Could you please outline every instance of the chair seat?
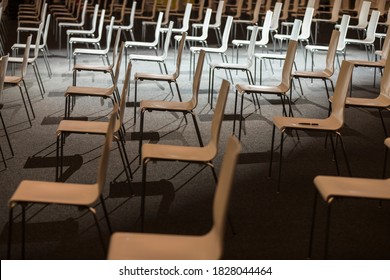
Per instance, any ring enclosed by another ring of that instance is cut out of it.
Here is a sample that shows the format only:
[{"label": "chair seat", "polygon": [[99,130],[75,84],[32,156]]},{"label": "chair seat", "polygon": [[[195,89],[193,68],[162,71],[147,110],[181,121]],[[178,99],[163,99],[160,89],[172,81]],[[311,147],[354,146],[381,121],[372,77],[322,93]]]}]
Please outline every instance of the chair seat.
[{"label": "chair seat", "polygon": [[244,70],[244,71],[248,70],[251,65],[247,63],[246,64],[242,64],[226,63],[211,63],[209,64],[211,68],[223,69],[240,70]]},{"label": "chair seat", "polygon": [[90,30],[75,30],[70,29],[66,30],[66,34],[68,35],[77,34],[87,35],[95,33],[94,32]]},{"label": "chair seat", "polygon": [[[29,27],[18,27],[17,30],[17,32],[21,31],[26,32],[38,32],[39,28]],[[24,22],[27,23],[37,23],[35,22]]]},{"label": "chair seat", "polygon": [[312,45],[307,45],[306,44],[305,49],[312,52],[315,51],[328,51],[329,47],[328,46]]},{"label": "chair seat", "polygon": [[306,130],[319,130],[336,131],[341,128],[342,124],[335,117],[331,116],[325,119],[303,118],[277,116],[273,118],[273,122],[276,127],[281,130],[285,128],[297,129]]},{"label": "chair seat", "polygon": [[107,50],[101,49],[92,49],[76,48],[73,53],[74,54],[78,54],[95,55],[107,55]]},{"label": "chair seat", "polygon": [[345,41],[347,44],[371,44],[375,41],[371,39],[361,39],[363,40],[357,39],[352,39],[346,38]]},{"label": "chair seat", "polygon": [[160,62],[164,62],[165,58],[166,57],[161,56],[145,55],[141,55],[133,54],[129,56],[129,60],[147,61]]},{"label": "chair seat", "polygon": [[112,235],[108,255],[108,259],[117,260],[123,259],[124,260],[146,260],[165,259],[178,260],[182,259],[191,260],[189,259],[198,260],[217,259],[219,258],[218,254],[220,250],[215,250],[218,242],[214,238],[210,238],[210,234],[199,236],[158,234],[140,233],[125,233],[117,232]]},{"label": "chair seat", "polygon": [[113,94],[114,88],[113,86],[107,88],[91,87],[73,86],[69,86],[64,95],[66,96],[69,95],[81,95],[96,96],[107,97]]},{"label": "chair seat", "polygon": [[194,53],[198,53],[202,50],[203,50],[207,53],[224,53],[224,52],[223,48],[219,47],[221,48],[205,47],[192,47],[191,46],[190,51]]},{"label": "chair seat", "polygon": [[184,111],[184,112],[193,110],[194,106],[192,102],[169,101],[159,100],[142,100],[140,104],[140,108],[146,109],[166,111]]},{"label": "chair seat", "polygon": [[316,71],[312,72],[308,71],[297,71],[291,74],[295,78],[312,78],[325,79],[329,79],[333,74],[332,72],[326,69],[322,71]]},{"label": "chair seat", "polygon": [[154,42],[148,42],[132,41],[127,41],[126,40],[125,45],[126,48],[131,47],[143,47],[148,48],[146,47],[154,48],[156,47],[156,43]]},{"label": "chair seat", "polygon": [[255,57],[259,59],[269,59],[284,60],[286,58],[286,54],[274,54],[276,53],[268,54],[258,53],[254,55],[256,56]]},{"label": "chair seat", "polygon": [[109,122],[92,121],[88,121],[66,120],[62,120],[59,125],[57,129],[57,135],[62,132],[62,133],[67,132],[77,133],[96,134],[100,134],[105,135],[107,131]]},{"label": "chair seat", "polygon": [[156,159],[172,161],[179,161],[204,162],[209,162],[214,158],[217,151],[209,146],[203,147],[179,146],[173,145],[155,144],[151,144],[147,143],[142,145],[142,159]]},{"label": "chair seat", "polygon": [[22,77],[18,76],[5,76],[4,81],[5,84],[15,84],[15,85],[20,83],[23,79]]},{"label": "chair seat", "polygon": [[75,64],[73,68],[74,71],[88,71],[105,72],[112,72],[113,69],[112,65],[97,65],[79,64]]},{"label": "chair seat", "polygon": [[90,38],[72,37],[69,39],[69,43],[99,43],[99,42],[98,38]]},{"label": "chair seat", "polygon": [[359,60],[350,60],[354,65],[356,67],[384,67],[386,62],[386,60],[384,59],[382,59],[378,61]]},{"label": "chair seat", "polygon": [[322,196],[324,200],[329,202],[335,196],[350,197],[361,198],[384,199],[390,199],[390,179],[377,179],[355,178],[346,177],[324,176],[317,176],[314,180],[315,185]]},{"label": "chair seat", "polygon": [[80,184],[53,182],[23,180],[19,185],[15,192],[12,196],[9,203],[12,205],[15,202],[21,202],[25,201],[27,202],[48,203],[65,204],[87,206],[94,204],[99,199],[99,190],[97,184]]},{"label": "chair seat", "polygon": [[144,80],[161,81],[165,81],[169,82],[170,81],[174,82],[176,79],[174,75],[172,74],[164,74],[152,73],[140,72],[136,72],[134,75],[134,79],[139,80]]},{"label": "chair seat", "polygon": [[243,92],[250,93],[255,93],[274,94],[282,94],[286,93],[289,89],[289,88],[283,85],[271,86],[264,86],[244,84],[237,84],[236,86],[236,90],[241,93]]},{"label": "chair seat", "polygon": [[373,107],[378,108],[378,107],[382,108],[386,108],[390,106],[390,97],[384,96],[386,95],[381,94],[376,98],[365,98],[347,97],[346,100],[345,104],[350,106],[369,107]]}]

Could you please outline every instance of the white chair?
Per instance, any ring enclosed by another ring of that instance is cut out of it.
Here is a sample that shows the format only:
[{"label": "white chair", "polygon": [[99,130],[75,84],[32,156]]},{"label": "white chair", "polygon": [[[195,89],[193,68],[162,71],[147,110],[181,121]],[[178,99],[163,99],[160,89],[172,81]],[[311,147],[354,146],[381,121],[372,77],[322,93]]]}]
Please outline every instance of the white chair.
[{"label": "white chair", "polygon": [[79,22],[71,22],[71,20],[64,21],[58,22],[57,20],[56,25],[57,26],[58,26],[59,49],[61,49],[62,43],[61,45],[62,28],[76,28],[83,29],[83,28],[85,24],[85,19],[87,10],[88,0],[85,0],[83,6]]},{"label": "white chair", "polygon": [[[253,61],[254,50],[256,45],[256,39],[258,31],[258,27],[256,25],[253,29],[247,50],[247,58],[245,63],[240,64],[237,62],[236,64],[232,63],[210,63],[209,68],[209,93],[208,100],[212,109],[213,107],[213,103],[214,83],[215,75],[214,73],[216,69],[235,70],[245,71],[247,76],[248,82],[250,84],[254,84],[253,76],[250,70],[252,65]],[[268,33],[268,29],[266,32]],[[273,12],[268,11],[271,13]]]},{"label": "white chair", "polygon": [[140,41],[126,41],[125,44],[125,63],[127,66],[127,54],[128,48],[139,47],[147,48],[152,49],[154,50],[156,55],[158,55],[157,50],[158,45],[159,41],[161,24],[163,19],[163,15],[165,15],[161,12],[160,11],[158,18],[155,30],[155,33],[154,40],[150,42]]},{"label": "white chair", "polygon": [[[261,47],[262,48],[266,48],[269,41],[269,36],[271,24],[273,16],[273,12],[271,11],[267,11],[262,28],[258,27],[260,30],[261,28],[261,37],[259,41],[256,41],[255,46]],[[235,39],[231,41],[233,46],[232,51],[232,59],[234,59],[234,49],[236,46],[236,63],[238,63],[239,52],[239,48],[245,45],[247,46],[250,44],[250,40],[241,40]],[[253,30],[255,26],[254,26],[250,29]]]},{"label": "white chair", "polygon": [[[134,41],[135,41],[133,30],[134,26],[134,21],[136,10],[137,2],[135,1],[133,1],[129,19],[129,24],[125,26],[126,25],[113,25],[113,30],[117,30],[120,28],[123,33],[126,40],[127,41],[126,31],[128,31],[130,34],[131,40]],[[106,26],[106,28],[109,28],[109,26]]]},{"label": "white chair", "polygon": [[[103,64],[104,62],[104,57],[106,60],[107,64],[111,64],[108,57],[108,53],[110,49],[112,37],[113,26],[115,18],[111,16],[111,20],[106,33],[106,48],[104,49],[96,49],[80,48],[76,48],[73,52],[73,65],[76,65],[77,56],[82,55],[89,55],[100,56],[103,60]],[[70,68],[70,63],[69,65],[69,70]]]},{"label": "white chair", "polygon": [[[169,13],[171,8],[172,0],[167,0],[165,4],[164,17],[164,19],[160,24],[161,27],[168,25],[169,21]],[[142,21],[142,41],[145,41],[145,37],[147,28],[147,26],[154,26],[158,25],[158,21]]]},{"label": "white chair", "polygon": [[102,37],[104,22],[105,11],[104,8],[101,12],[98,29],[98,35],[96,38],[74,37],[70,37],[68,41],[69,49],[68,57],[69,61],[69,68],[70,66],[71,61],[73,58],[73,45],[76,44],[91,44],[95,46],[95,48],[100,49],[100,42]]},{"label": "white chair", "polygon": [[[182,22],[182,26],[179,28],[172,28],[172,33],[175,34],[182,34],[183,32],[187,32],[189,28],[189,21],[191,13],[192,7],[192,3],[187,3],[185,9],[183,16]],[[168,32],[168,28],[162,27],[160,30],[161,33],[166,33]]]},{"label": "white chair", "polygon": [[[208,27],[210,29],[214,29],[216,35],[217,43],[220,45],[222,42],[222,37],[220,28],[221,24],[222,15],[224,10],[224,4],[225,2],[221,0],[221,1],[218,2],[218,5],[215,17],[215,21],[213,24],[209,24]],[[203,23],[193,23],[192,26],[192,34],[197,34],[197,30],[203,28]]]},{"label": "white chair", "polygon": [[[346,38],[345,41],[347,45],[351,44],[364,45],[367,55],[369,61],[373,58],[375,49],[374,43],[375,39],[375,34],[380,14],[380,12],[376,10],[372,12],[367,28],[366,35],[364,39],[354,39]],[[371,53],[371,58],[370,55],[370,51]]]},{"label": "white chair", "polygon": [[[164,42],[164,46],[163,53],[160,55],[152,56],[154,55],[143,55],[133,54],[129,56],[129,63],[132,63],[131,64],[136,61],[147,62],[155,62],[159,65],[161,73],[163,73],[163,71],[161,67],[161,63],[164,67],[164,74],[168,74],[167,68],[165,62],[166,59],[168,55],[169,46],[172,33],[173,24],[172,20],[169,24],[169,27],[167,35]],[[134,123],[136,122],[137,94],[135,94],[134,101]],[[180,100],[181,100],[181,96],[179,95]]]},{"label": "white chair", "polygon": [[[49,53],[47,45],[47,40],[50,24],[51,19],[51,15],[49,14],[46,19],[42,38],[42,42],[39,46],[39,50],[42,52],[45,64],[48,74],[49,78],[53,77],[52,76],[52,73],[50,65],[48,58],[48,53]],[[26,44],[15,43],[11,48],[14,57],[16,55],[15,51],[16,52],[20,49],[24,49],[26,46]],[[29,46],[31,49],[35,49],[35,45],[33,44]]]},{"label": "white chair", "polygon": [[190,79],[192,76],[193,71],[194,73],[195,61],[195,56],[202,50],[203,50],[207,53],[221,54],[222,62],[228,63],[228,59],[226,53],[226,52],[228,48],[228,41],[230,33],[232,26],[233,17],[232,16],[228,16],[225,25],[224,32],[223,30],[222,42],[221,46],[213,48],[214,47],[200,47],[194,46],[190,48]]},{"label": "white chair", "polygon": [[[300,33],[298,37],[298,41],[302,47],[302,51],[304,49],[303,46],[302,41],[304,41],[309,44],[309,39],[311,35],[311,25],[314,13],[314,9],[309,7],[307,7],[305,13],[302,23],[301,33]],[[291,35],[285,34],[277,34],[273,37],[277,40],[279,40],[280,48],[280,52],[282,49],[283,41],[287,41],[290,39]]]},{"label": "white chair", "polygon": [[[348,15],[343,15],[339,29],[340,33],[337,49],[337,55],[342,54],[345,61],[346,57],[346,41],[345,41],[347,33],[350,20],[350,16]],[[328,46],[316,45],[306,45],[305,48],[305,68],[306,70],[308,52],[312,53],[311,54],[312,62],[311,68],[313,71],[314,63],[314,53],[317,52],[327,52],[328,50]]]},{"label": "white chair", "polygon": [[318,31],[319,25],[320,23],[335,24],[338,22],[339,18],[339,13],[341,8],[342,0],[336,0],[333,2],[331,16],[329,19],[325,18],[313,18],[313,23],[315,23],[315,28],[314,43],[317,44]]},{"label": "white chair", "polygon": [[233,39],[237,39],[237,27],[238,25],[242,26],[244,24],[252,26],[258,24],[260,10],[263,0],[256,0],[256,3],[252,13],[252,18],[250,19],[243,19],[241,18],[233,19],[233,32],[232,37]]},{"label": "white chair", "polygon": [[[358,21],[357,25],[350,25],[347,27],[351,30],[356,30],[357,34],[359,37],[360,39],[360,32],[358,31],[365,31],[368,25],[368,19],[370,10],[371,2],[372,1],[363,1],[361,5],[360,9],[358,13]],[[339,28],[340,26],[341,25],[336,25],[335,28]]]}]

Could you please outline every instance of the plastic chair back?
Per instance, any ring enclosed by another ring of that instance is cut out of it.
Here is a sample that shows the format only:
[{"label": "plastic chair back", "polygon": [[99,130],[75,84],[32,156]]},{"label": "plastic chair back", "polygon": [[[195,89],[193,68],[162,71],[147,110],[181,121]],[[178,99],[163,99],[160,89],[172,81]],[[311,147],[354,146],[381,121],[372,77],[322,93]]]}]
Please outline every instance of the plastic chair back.
[{"label": "plastic chair back", "polygon": [[214,24],[210,24],[209,27],[213,28],[217,28],[220,27],[221,23],[222,16],[224,8],[224,1],[220,0],[218,4],[216,13],[215,18],[215,22]]},{"label": "plastic chair back", "polygon": [[[390,59],[386,59],[385,68],[384,66],[384,71],[381,82],[380,87],[380,94],[383,95],[388,96],[386,97],[390,98]],[[388,51],[387,49],[387,57],[388,55],[389,49]]]},{"label": "plastic chair back", "polygon": [[32,39],[32,35],[30,34],[27,38],[25,49],[24,51],[23,58],[21,66],[21,77],[23,78],[26,76],[28,63],[29,56],[31,43]]},{"label": "plastic chair back", "polygon": [[342,51],[345,49],[346,45],[346,41],[345,41],[347,33],[350,20],[350,16],[348,15],[343,15],[342,18],[339,30],[340,30],[340,34],[337,49],[338,51]]},{"label": "plastic chair back", "polygon": [[108,52],[110,48],[112,38],[113,24],[114,26],[115,17],[112,16],[110,20],[110,23],[107,30],[106,35],[106,46],[105,50],[108,54]]},{"label": "plastic chair back", "polygon": [[307,7],[305,13],[302,24],[301,32],[298,38],[301,40],[305,40],[309,38],[311,34],[311,25],[314,13],[314,8]]},{"label": "plastic chair back", "polygon": [[201,78],[203,70],[204,61],[205,57],[205,51],[203,50],[201,50],[199,54],[196,68],[195,73],[193,78],[192,93],[192,98],[190,102],[191,102],[192,108],[196,108],[198,102],[198,98],[200,85]]},{"label": "plastic chair back", "polygon": [[181,38],[176,58],[176,67],[175,72],[173,75],[176,80],[179,77],[180,73],[181,64],[183,51],[184,50],[185,42],[187,34],[187,32],[183,32],[181,35]]},{"label": "plastic chair back", "polygon": [[233,21],[233,17],[232,16],[228,16],[226,21],[225,26],[222,37],[222,43],[220,49],[221,47],[221,52],[225,52],[227,50],[228,46],[228,42],[232,25]]},{"label": "plastic chair back", "polygon": [[326,65],[325,70],[328,71],[333,74],[334,70],[334,62],[337,50],[337,47],[340,35],[340,31],[336,30],[333,30],[329,44],[328,50],[326,58]]},{"label": "plastic chair back", "polygon": [[119,26],[119,30],[118,28],[115,39],[113,48],[113,52],[112,65],[114,64],[115,60],[117,57],[118,53],[118,49],[120,41],[121,35],[121,29]]},{"label": "plastic chair back", "polygon": [[267,44],[269,40],[269,36],[271,25],[272,20],[273,16],[273,12],[271,11],[267,11],[266,14],[262,28],[262,33],[261,40],[257,42],[257,45],[265,45]]},{"label": "plastic chair back", "polygon": [[286,59],[285,59],[282,71],[282,80],[281,84],[285,85],[288,89],[290,88],[291,84],[291,74],[294,61],[296,53],[298,42],[294,40],[290,40],[287,51],[286,55]]},{"label": "plastic chair back", "polygon": [[277,30],[279,27],[280,13],[281,15],[282,4],[281,2],[277,2],[276,4],[275,2],[275,8],[274,6],[273,14],[271,22],[270,30],[273,31]]},{"label": "plastic chair back", "polygon": [[[254,53],[256,40],[258,32],[258,26],[254,26],[252,31],[249,43],[247,50],[247,62],[248,68],[252,65]],[[267,33],[268,35],[268,32]]]},{"label": "plastic chair back", "polygon": [[185,32],[188,31],[192,7],[192,3],[187,3],[185,9],[183,17],[182,26],[180,29],[181,32]]},{"label": "plastic chair back", "polygon": [[295,19],[293,25],[292,31],[290,36],[290,40],[294,40],[297,41],[298,39],[299,33],[302,25],[302,21],[297,19]]},{"label": "plastic chair back", "polygon": [[8,64],[8,61],[9,55],[5,55],[7,56],[2,56],[0,60],[0,102],[2,102],[3,95],[4,83],[5,78]]},{"label": "plastic chair back", "polygon": [[367,27],[366,36],[365,41],[370,42],[374,42],[375,40],[375,34],[376,30],[380,15],[380,11],[375,10],[375,11],[372,12],[369,23]]},{"label": "plastic chair back", "polygon": [[368,19],[371,3],[370,1],[364,1],[361,6],[359,13],[358,20],[358,22],[357,26],[365,28],[368,24]]}]

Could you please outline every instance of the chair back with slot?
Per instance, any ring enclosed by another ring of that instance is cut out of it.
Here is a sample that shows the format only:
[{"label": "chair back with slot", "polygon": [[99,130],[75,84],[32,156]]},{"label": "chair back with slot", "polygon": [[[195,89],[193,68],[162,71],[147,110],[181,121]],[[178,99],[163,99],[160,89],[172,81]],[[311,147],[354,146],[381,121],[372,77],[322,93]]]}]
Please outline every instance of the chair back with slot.
[{"label": "chair back with slot", "polygon": [[[380,94],[383,95],[384,95],[388,98],[390,98],[390,59],[386,59],[385,68],[384,66],[384,71],[381,82],[380,87]],[[387,52],[386,56],[388,56],[389,48],[388,48]]]}]

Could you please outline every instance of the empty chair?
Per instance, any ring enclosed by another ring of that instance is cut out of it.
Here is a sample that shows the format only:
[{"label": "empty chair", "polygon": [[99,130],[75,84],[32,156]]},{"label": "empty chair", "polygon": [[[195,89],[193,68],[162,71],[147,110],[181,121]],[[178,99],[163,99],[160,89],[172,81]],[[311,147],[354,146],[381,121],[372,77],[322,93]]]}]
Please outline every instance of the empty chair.
[{"label": "empty chair", "polygon": [[[20,75],[9,76],[5,75],[3,82],[4,85],[10,87],[18,86],[23,102],[29,122],[30,126],[32,126],[31,120],[26,103],[24,95],[22,88],[22,84],[27,97],[33,118],[35,118],[35,114],[32,106],[30,98],[25,81],[26,76],[29,57],[30,48],[32,37],[32,35],[29,35],[27,39],[26,45],[23,56],[22,61],[20,68]],[[7,59],[8,61],[8,57],[7,55]]]},{"label": "empty chair", "polygon": [[[246,62],[241,64],[237,63],[236,64],[232,63],[210,63],[209,72],[209,97],[208,97],[211,108],[213,107],[213,94],[215,74],[214,75],[215,70],[223,69],[228,70],[236,70],[245,71],[249,84],[254,84],[253,77],[252,73],[250,69],[252,65],[254,52],[258,30],[258,28],[254,26],[251,36],[247,51],[247,57]],[[268,30],[267,33],[268,35]]]},{"label": "empty chair", "polygon": [[[175,34],[182,34],[183,32],[187,32],[189,28],[189,22],[192,8],[192,4],[191,3],[187,3],[185,9],[183,16],[182,22],[182,26],[178,28],[172,28],[172,33]],[[160,32],[165,33],[169,32],[168,31],[168,28],[164,28],[164,27],[160,29]]]},{"label": "empty chair", "polygon": [[[70,134],[81,134],[102,135],[106,135],[107,133],[108,122],[98,121],[89,121],[71,120],[65,119],[60,122],[57,128],[56,134],[57,136],[57,159],[56,178],[61,181],[63,181],[63,154],[65,139]],[[126,75],[119,104],[119,111],[116,120],[113,132],[114,134],[114,138],[117,143],[126,176],[129,184],[132,178],[132,173],[125,146],[126,142],[124,135],[124,131],[122,128],[125,111],[128,86],[130,76]],[[125,73],[129,75],[131,66],[129,66]]]},{"label": "empty chair", "polygon": [[[164,17],[164,19],[160,24],[161,27],[169,24],[169,14],[171,6],[172,0],[167,0],[165,4]],[[142,21],[142,41],[145,41],[145,37],[147,28],[147,26],[154,26],[158,25],[158,21]]]},{"label": "empty chair", "polygon": [[[292,73],[292,77],[299,80],[302,78],[319,79],[323,80],[326,88],[327,99],[329,99],[329,92],[327,82],[328,80],[332,86],[332,90],[334,90],[333,82],[331,78],[334,72],[334,64],[340,33],[338,30],[333,30],[331,38],[329,44],[329,48],[326,56],[325,65],[325,69],[318,71],[296,71]],[[302,95],[303,94],[303,90],[300,82],[299,84],[301,88]]]},{"label": "empty chair", "polygon": [[347,45],[350,44],[356,44],[365,46],[367,53],[368,60],[370,60],[371,59],[370,54],[370,50],[373,57],[374,53],[374,49],[375,50],[374,44],[375,38],[375,33],[380,14],[380,12],[378,11],[373,11],[368,25],[367,28],[366,35],[364,39],[354,39],[346,38],[345,41]]},{"label": "empty chair", "polygon": [[334,24],[334,25],[338,22],[339,18],[339,14],[342,2],[342,0],[335,0],[332,6],[331,17],[329,18],[313,18],[313,20],[312,20],[315,24],[315,28],[314,43],[317,44],[317,39],[319,30],[319,24],[321,23]]},{"label": "empty chair", "polygon": [[[355,25],[349,25],[348,28],[350,30],[356,30],[357,33],[360,38],[360,32],[358,31],[365,31],[367,27],[368,23],[368,19],[370,11],[371,1],[363,1],[358,12],[358,23]],[[339,28],[339,25],[336,25],[335,28]]]},{"label": "empty chair", "polygon": [[111,115],[105,138],[102,154],[96,176],[97,178],[96,182],[92,184],[68,183],[22,180],[11,197],[8,204],[9,210],[9,227],[8,236],[7,259],[11,258],[11,247],[13,234],[13,225],[14,219],[13,214],[15,206],[20,205],[22,209],[22,258],[25,258],[25,234],[26,212],[27,205],[35,203],[44,204],[49,204],[68,205],[85,208],[92,214],[100,236],[103,248],[105,251],[105,246],[98,220],[95,207],[96,203],[100,201],[104,212],[109,231],[112,232],[108,215],[106,210],[105,201],[102,195],[103,188],[105,184],[109,157],[117,113],[117,106]]},{"label": "empty chair", "polygon": [[144,122],[144,116],[145,112],[159,111],[178,112],[182,113],[186,116],[187,113],[191,114],[194,124],[200,146],[202,147],[203,143],[199,128],[194,111],[198,103],[199,90],[203,68],[205,55],[204,51],[202,51],[199,56],[195,73],[192,86],[192,97],[190,100],[182,102],[175,101],[155,100],[142,100],[140,104],[141,117],[140,124],[139,154],[139,162],[141,165],[142,151],[143,132]]},{"label": "empty chair", "polygon": [[[236,116],[237,111],[238,95],[239,93],[241,96],[240,116],[239,123],[239,140],[241,137],[241,131],[243,116],[243,112],[244,94],[269,94],[279,96],[282,103],[283,109],[283,114],[287,116],[287,112],[285,108],[285,100],[286,98],[288,103],[289,109],[289,115],[292,115],[291,101],[288,95],[291,85],[291,73],[297,47],[297,41],[293,40],[290,40],[287,52],[282,71],[282,75],[280,84],[273,86],[258,85],[244,84],[236,84],[236,91],[235,104],[234,115]],[[235,127],[236,119],[235,117],[233,128],[233,132],[235,132]]]},{"label": "empty chair", "polygon": [[333,97],[332,109],[329,117],[322,119],[295,117],[287,117],[277,116],[273,118],[273,125],[271,145],[271,152],[269,172],[269,177],[271,177],[272,171],[274,144],[275,133],[276,127],[281,133],[279,150],[279,165],[277,189],[279,193],[282,168],[283,150],[283,145],[285,138],[285,134],[289,133],[292,131],[304,130],[322,132],[327,132],[329,134],[332,146],[333,155],[336,165],[337,173],[339,176],[339,167],[337,159],[333,137],[334,134],[336,138],[336,143],[340,142],[344,156],[345,157],[349,174],[351,173],[348,161],[346,155],[340,131],[344,123],[344,110],[345,100],[347,95],[349,83],[352,74],[353,64],[347,61],[343,61],[337,81]]},{"label": "empty chair", "polygon": [[213,117],[211,127],[211,134],[209,143],[205,147],[182,146],[146,143],[142,145],[142,186],[141,209],[141,229],[143,232],[144,226],[145,198],[147,184],[146,183],[147,166],[150,162],[159,161],[175,161],[188,162],[207,165],[207,166],[211,167],[215,181],[217,178],[212,161],[217,154],[218,150],[220,132],[230,84],[225,79],[222,83]]},{"label": "empty chair", "polygon": [[108,254],[108,259],[136,260],[143,259],[169,259],[176,260],[181,259],[189,260],[220,259],[222,256],[224,246],[223,246],[225,222],[228,208],[228,203],[233,183],[234,175],[240,149],[240,142],[232,135],[228,141],[213,202],[212,228],[208,233],[199,236],[187,235],[159,234],[130,233],[124,232],[116,232],[111,237]]},{"label": "empty chair", "polygon": [[238,18],[233,20],[233,39],[237,39],[237,26],[239,25],[242,27],[244,24],[253,26],[258,24],[260,8],[262,4],[263,0],[256,0],[256,3],[254,8],[251,14],[252,16],[252,18],[248,19],[244,19]]},{"label": "empty chair", "polygon": [[[137,3],[136,1],[133,1],[129,19],[129,24],[127,25],[118,25],[114,24],[113,26],[113,30],[117,30],[120,28],[123,33],[126,40],[127,42],[127,38],[126,34],[127,30],[130,34],[130,37],[132,41],[135,41],[133,30],[134,25],[134,21]],[[110,26],[106,26],[107,30],[109,27]]]},{"label": "empty chair", "polygon": [[[8,60],[8,56],[2,56],[0,60],[0,117],[3,127],[6,138],[11,152],[12,156],[14,156],[14,153],[7,130],[2,114],[3,104],[2,102],[3,96],[4,80],[7,68]],[[7,168],[6,160],[4,156],[3,151],[0,143],[0,151],[5,168]]]}]

